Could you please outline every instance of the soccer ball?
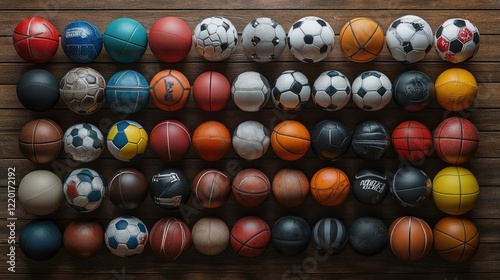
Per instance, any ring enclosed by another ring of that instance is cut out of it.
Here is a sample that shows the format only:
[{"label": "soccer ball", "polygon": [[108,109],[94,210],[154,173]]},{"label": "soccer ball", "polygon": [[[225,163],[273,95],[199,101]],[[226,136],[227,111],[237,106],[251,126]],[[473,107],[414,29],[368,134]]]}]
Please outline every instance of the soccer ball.
[{"label": "soccer ball", "polygon": [[310,17],[305,17],[295,22],[289,31],[288,36],[288,46],[293,55],[299,60],[303,62],[310,63],[317,62],[325,59],[332,50],[334,45],[334,32],[329,23],[322,19],[317,17],[309,16]]},{"label": "soccer ball", "polygon": [[63,78],[60,83],[60,94],[63,100],[71,111],[84,115],[94,113],[102,107],[105,101],[105,92],[106,82],[102,75],[94,69],[87,67],[76,67],[78,68],[71,69]]},{"label": "soccer ball", "polygon": [[72,126],[66,130],[63,138],[65,151],[73,160],[83,162],[89,162],[98,158],[103,151],[104,147],[104,141],[103,136],[99,129],[93,125],[88,123],[80,123]]},{"label": "soccer ball", "polygon": [[108,149],[115,158],[127,162],[132,162],[141,158],[147,147],[148,143],[148,136],[146,131],[139,123],[128,120],[123,120],[114,124],[111,128],[107,136],[107,145]]},{"label": "soccer ball", "polygon": [[231,89],[231,93],[233,101],[237,107],[244,111],[251,112],[255,112],[259,110],[264,107],[268,100],[270,96],[270,88],[269,84],[267,80],[264,76],[257,72],[252,71],[248,71],[242,73],[237,76],[232,85]]},{"label": "soccer ball", "polygon": [[285,48],[285,44],[286,34],[282,26],[276,21],[270,18],[263,17],[252,20],[243,30],[241,43],[245,54],[250,58],[257,62],[269,62],[275,60],[281,55]]},{"label": "soccer ball", "polygon": [[398,61],[409,63],[414,63],[422,60],[432,47],[433,43],[433,36],[431,27],[425,20],[417,16],[411,15],[406,15],[392,22],[387,31],[386,36],[386,40],[387,46],[392,56]]},{"label": "soccer ball", "polygon": [[302,72],[291,70],[287,70],[283,72],[276,78],[275,85],[272,91],[272,98],[275,106],[285,111],[291,112],[300,110],[306,106],[311,96],[311,88],[307,78]]},{"label": "soccer ball", "polygon": [[149,91],[149,84],[145,77],[139,72],[132,70],[124,70],[116,73],[108,80],[108,84],[106,90],[106,98],[112,110],[120,113],[129,114],[134,113],[139,111],[148,104],[150,96]]},{"label": "soccer ball", "polygon": [[392,83],[386,75],[378,71],[364,71],[354,81],[352,85],[352,96],[353,100],[358,107],[366,111],[376,111],[382,109],[390,102],[392,95]]},{"label": "soccer ball", "polygon": [[467,19],[457,18],[452,18],[447,20],[442,24],[439,27],[436,32],[434,40],[435,48],[438,54],[443,60],[455,63],[459,63],[467,60],[473,57],[478,52],[480,41],[480,35],[476,26]]},{"label": "soccer ball", "polygon": [[142,253],[148,241],[148,231],[146,225],[139,219],[133,216],[124,215],[111,220],[107,227],[104,236],[105,243],[108,248],[114,255],[122,257],[132,257]]},{"label": "soccer ball", "polygon": [[238,38],[237,30],[229,20],[225,18],[218,16],[206,18],[197,25],[194,30],[193,40],[197,51],[201,55],[206,59],[212,61],[220,61],[229,57],[236,49]]},{"label": "soccer ball", "polygon": [[250,160],[254,160],[259,158],[265,154],[269,146],[270,142],[270,134],[268,130],[261,123],[254,121],[246,121],[241,123],[240,123],[233,133],[232,143],[234,148],[238,155],[245,159]]},{"label": "soccer ball", "polygon": [[63,186],[63,190],[67,201],[70,206],[78,211],[83,213],[93,211],[99,207],[105,194],[105,184],[100,174],[94,170],[87,168],[73,170],[66,179]]},{"label": "soccer ball", "polygon": [[312,99],[315,104],[319,106],[323,109],[327,111],[336,111],[344,107],[349,101],[351,97],[351,85],[348,79],[345,75],[338,71],[326,71],[320,74],[317,79],[316,79],[312,88]]}]

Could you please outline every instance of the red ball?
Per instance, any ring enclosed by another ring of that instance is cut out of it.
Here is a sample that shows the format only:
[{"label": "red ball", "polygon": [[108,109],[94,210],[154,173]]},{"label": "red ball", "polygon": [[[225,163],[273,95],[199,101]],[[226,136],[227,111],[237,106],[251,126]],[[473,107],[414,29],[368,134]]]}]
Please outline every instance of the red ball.
[{"label": "red ball", "polygon": [[65,229],[63,237],[63,242],[66,249],[69,254],[77,258],[86,259],[96,255],[101,249],[104,243],[104,232],[100,224],[94,221],[84,220],[77,220],[71,222]]},{"label": "red ball", "polygon": [[269,245],[271,237],[271,231],[267,223],[263,220],[257,217],[252,216],[248,216],[240,219],[235,223],[231,231],[230,241],[232,247],[237,254],[244,257],[255,257],[261,255]]},{"label": "red ball", "polygon": [[190,147],[191,139],[189,132],[186,126],[180,122],[175,120],[169,120],[161,122],[154,127],[150,134],[150,144],[153,151],[158,157],[168,162],[174,162],[179,160],[186,154]]},{"label": "red ball", "polygon": [[36,63],[44,63],[49,61],[57,52],[59,45],[59,36],[55,27],[46,19],[38,17],[31,17],[23,20],[17,25],[12,36],[15,50],[21,58],[29,62]]},{"label": "red ball", "polygon": [[160,60],[164,62],[178,62],[185,58],[188,54],[192,45],[192,35],[189,26],[182,20],[176,17],[165,17],[156,21],[152,26],[149,33],[149,46],[153,54]]},{"label": "red ball", "polygon": [[216,169],[204,169],[197,174],[194,179],[192,185],[192,191],[198,203],[205,208],[217,208],[223,205],[226,201],[230,193],[230,181],[227,175],[220,171]]},{"label": "red ball", "polygon": [[230,84],[228,80],[225,76],[220,73],[212,71],[208,71],[201,74],[197,77],[193,85],[192,90],[193,97],[195,102],[197,106],[206,111],[218,111],[224,108],[227,104],[230,98],[231,94],[231,88]]},{"label": "red ball", "polygon": [[249,168],[241,171],[237,174],[233,180],[232,185],[232,192],[233,196],[238,203],[243,206],[251,208],[256,207],[264,203],[264,202],[268,197],[270,193],[271,189],[271,185],[269,180],[267,176],[262,172],[256,169]]},{"label": "red ball", "polygon": [[191,234],[187,225],[183,221],[170,217],[161,219],[154,224],[150,232],[150,245],[153,251],[162,258],[169,260],[175,260],[181,256],[189,249],[191,242]]},{"label": "red ball", "polygon": [[395,128],[392,134],[392,144],[396,153],[406,161],[417,161],[426,157],[432,149],[432,136],[430,131],[424,124],[412,120],[403,122]]},{"label": "red ball", "polygon": [[444,120],[437,126],[434,132],[434,140],[433,140],[435,151],[440,158],[447,163],[454,165],[462,164],[469,161],[475,154],[478,148],[479,142],[479,136],[476,127],[469,120],[459,117],[452,117]]}]

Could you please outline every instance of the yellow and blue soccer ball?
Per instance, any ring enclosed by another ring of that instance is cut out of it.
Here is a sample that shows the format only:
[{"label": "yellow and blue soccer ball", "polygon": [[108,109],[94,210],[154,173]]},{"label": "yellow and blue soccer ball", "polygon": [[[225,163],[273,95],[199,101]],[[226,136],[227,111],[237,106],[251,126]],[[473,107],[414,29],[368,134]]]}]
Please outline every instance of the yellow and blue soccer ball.
[{"label": "yellow and blue soccer ball", "polygon": [[141,158],[147,147],[148,143],[148,136],[146,130],[139,123],[128,120],[122,120],[113,125],[108,133],[107,140],[107,147],[111,154],[117,159],[128,162],[132,162]]}]

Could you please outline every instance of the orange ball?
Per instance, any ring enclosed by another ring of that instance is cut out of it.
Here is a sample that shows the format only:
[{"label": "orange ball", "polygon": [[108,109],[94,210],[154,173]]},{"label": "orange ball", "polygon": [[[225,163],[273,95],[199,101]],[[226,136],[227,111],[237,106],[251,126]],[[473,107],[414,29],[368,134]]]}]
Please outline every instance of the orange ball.
[{"label": "orange ball", "polygon": [[327,167],[321,169],[314,174],[311,180],[310,185],[310,190],[313,197],[319,204],[326,206],[336,206],[345,201],[350,190],[350,182],[346,174],[341,170],[337,168],[331,167]]},{"label": "orange ball", "polygon": [[231,136],[228,130],[225,125],[219,122],[215,121],[208,121],[199,125],[195,130],[193,134],[192,140],[192,144],[195,151],[201,158],[207,161],[215,161],[221,159],[227,153],[230,148],[231,144]]},{"label": "orange ball", "polygon": [[286,168],[282,168],[274,177],[272,183],[272,191],[275,198],[280,204],[289,207],[296,207],[302,204],[305,200],[309,192],[309,181],[305,174],[301,171],[296,169]]},{"label": "orange ball", "polygon": [[299,159],[304,156],[307,152],[310,146],[310,136],[309,132],[306,127],[302,124],[296,121],[291,120],[287,120],[276,125],[272,132],[271,137],[271,145],[275,153],[282,159],[291,161]]},{"label": "orange ball", "polygon": [[408,261],[418,260],[426,256],[432,247],[433,241],[433,236],[431,227],[423,220],[412,216],[406,216],[396,219],[389,228],[389,234],[390,246],[394,254],[399,258],[403,260],[410,260]]},{"label": "orange ball", "polygon": [[463,262],[473,257],[478,249],[480,239],[479,237],[479,233],[475,225],[468,219],[461,217],[445,217],[436,224],[433,231],[434,237],[434,248],[441,257],[450,262]]},{"label": "orange ball", "polygon": [[189,99],[191,88],[189,81],[182,73],[176,70],[164,70],[157,73],[152,79],[150,83],[150,96],[156,106],[165,111],[175,111],[180,109],[185,106]]},{"label": "orange ball", "polygon": [[339,36],[341,50],[346,57],[353,62],[364,63],[374,60],[382,50],[384,45],[384,34],[380,25],[372,19],[364,17],[360,17],[349,20],[343,27]]},{"label": "orange ball", "polygon": [[477,82],[474,76],[467,70],[459,68],[452,68],[441,73],[436,80],[435,85],[437,102],[444,108],[451,111],[458,111],[465,110],[473,104],[477,95]]}]

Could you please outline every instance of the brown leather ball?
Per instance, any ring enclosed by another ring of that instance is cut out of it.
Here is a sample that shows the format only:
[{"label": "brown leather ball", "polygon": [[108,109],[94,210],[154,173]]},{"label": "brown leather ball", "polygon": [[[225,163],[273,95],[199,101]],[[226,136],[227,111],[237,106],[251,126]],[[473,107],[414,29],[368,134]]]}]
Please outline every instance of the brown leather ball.
[{"label": "brown leather ball", "polygon": [[232,186],[232,192],[233,196],[237,202],[241,205],[245,207],[251,208],[256,207],[264,203],[264,202],[268,197],[271,191],[271,185],[269,180],[267,176],[262,172],[256,169],[250,168],[241,171],[236,175],[233,181]]},{"label": "brown leather ball", "polygon": [[102,249],[104,242],[104,231],[100,224],[94,221],[88,220],[77,220],[71,222],[65,229],[63,237],[63,243],[67,251],[71,256],[82,259],[86,259],[94,256]]},{"label": "brown leather ball", "polygon": [[284,168],[279,171],[275,176],[272,183],[272,191],[275,198],[281,205],[288,207],[296,207],[302,204],[306,198],[309,192],[309,181],[305,174],[300,170],[288,168]]},{"label": "brown leather ball", "polygon": [[144,175],[138,170],[130,168],[125,168],[117,171],[111,175],[106,189],[107,195],[114,204],[123,209],[133,209],[138,208],[148,195],[149,185],[148,181]]},{"label": "brown leather ball", "polygon": [[60,126],[55,122],[49,119],[38,119],[31,121],[24,125],[20,132],[19,139],[19,147],[23,155],[29,160],[38,164],[50,164],[57,158],[61,150],[63,144],[62,139],[64,134]]},{"label": "brown leather ball", "polygon": [[230,193],[230,181],[227,175],[220,171],[215,169],[206,169],[199,172],[195,177],[193,181],[192,187],[192,191],[195,197],[200,205],[206,208],[216,208],[222,206],[226,201]]},{"label": "brown leather ball", "polygon": [[196,222],[192,229],[192,240],[194,245],[197,250],[206,255],[217,255],[223,252],[226,248],[229,242],[230,236],[229,230],[226,224],[220,219],[213,217],[205,217]]}]

